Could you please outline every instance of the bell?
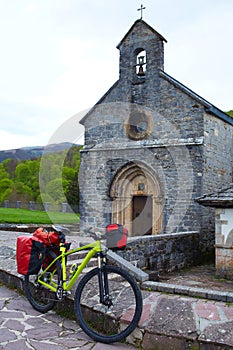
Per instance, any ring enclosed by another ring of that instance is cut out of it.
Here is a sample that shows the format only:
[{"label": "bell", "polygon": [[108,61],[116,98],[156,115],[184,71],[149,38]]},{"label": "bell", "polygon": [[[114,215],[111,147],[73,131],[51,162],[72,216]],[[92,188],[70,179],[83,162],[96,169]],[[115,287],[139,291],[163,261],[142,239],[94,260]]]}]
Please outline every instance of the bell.
[{"label": "bell", "polygon": [[139,67],[138,74],[136,75],[141,76],[145,76],[145,74],[143,70],[143,66],[141,64]]}]

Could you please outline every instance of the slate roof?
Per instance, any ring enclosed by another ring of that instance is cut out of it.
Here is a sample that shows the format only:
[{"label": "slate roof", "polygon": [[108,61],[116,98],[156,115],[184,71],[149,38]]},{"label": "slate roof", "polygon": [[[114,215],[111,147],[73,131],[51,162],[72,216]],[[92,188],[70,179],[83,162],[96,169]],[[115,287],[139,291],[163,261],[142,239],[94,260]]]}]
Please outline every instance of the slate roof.
[{"label": "slate roof", "polygon": [[209,206],[221,208],[233,208],[233,182],[226,187],[216,192],[210,193],[211,194],[206,194],[196,199],[197,202],[205,206]]}]

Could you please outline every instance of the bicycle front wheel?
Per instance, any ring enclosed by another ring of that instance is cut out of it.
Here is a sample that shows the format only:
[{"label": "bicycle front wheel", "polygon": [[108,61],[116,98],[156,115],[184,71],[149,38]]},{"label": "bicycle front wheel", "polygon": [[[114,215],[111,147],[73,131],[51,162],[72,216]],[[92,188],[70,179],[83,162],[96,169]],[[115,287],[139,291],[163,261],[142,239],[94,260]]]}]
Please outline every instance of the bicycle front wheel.
[{"label": "bicycle front wheel", "polygon": [[[140,319],[142,311],[142,299],[141,292],[134,278],[121,268],[114,266],[107,265],[102,268],[101,272],[102,278],[99,279],[100,269],[96,268],[87,273],[80,282],[76,290],[74,302],[75,313],[80,326],[90,337],[96,341],[106,343],[110,343],[119,341],[127,337],[136,327]],[[100,301],[100,288],[99,281],[103,281],[102,289],[109,292],[104,294],[104,300]]]}]

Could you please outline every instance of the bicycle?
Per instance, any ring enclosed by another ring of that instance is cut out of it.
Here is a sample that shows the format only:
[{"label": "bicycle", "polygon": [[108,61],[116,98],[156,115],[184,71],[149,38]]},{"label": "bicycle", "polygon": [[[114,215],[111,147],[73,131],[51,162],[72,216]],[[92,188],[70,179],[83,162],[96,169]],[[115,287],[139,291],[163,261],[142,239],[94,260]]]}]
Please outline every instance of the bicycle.
[{"label": "bicycle", "polygon": [[[27,298],[34,309],[42,313],[49,311],[54,307],[57,301],[62,301],[71,293],[70,291],[76,281],[78,282],[74,297],[74,311],[79,324],[83,331],[93,339],[98,342],[107,343],[118,342],[127,337],[136,328],[141,316],[142,310],[142,295],[137,283],[133,277],[126,271],[119,267],[108,264],[107,257],[107,253],[108,249],[101,244],[100,237],[95,233],[91,232],[91,234],[97,241],[68,251],[65,242],[60,243],[58,257],[50,248],[46,250],[46,255],[51,261],[45,269],[41,268],[40,272],[36,275],[25,275],[25,290]],[[80,251],[86,251],[82,263],[74,268],[70,275],[67,270],[67,257]],[[88,263],[95,255],[97,258],[97,266],[88,272],[80,279],[81,274]]]}]

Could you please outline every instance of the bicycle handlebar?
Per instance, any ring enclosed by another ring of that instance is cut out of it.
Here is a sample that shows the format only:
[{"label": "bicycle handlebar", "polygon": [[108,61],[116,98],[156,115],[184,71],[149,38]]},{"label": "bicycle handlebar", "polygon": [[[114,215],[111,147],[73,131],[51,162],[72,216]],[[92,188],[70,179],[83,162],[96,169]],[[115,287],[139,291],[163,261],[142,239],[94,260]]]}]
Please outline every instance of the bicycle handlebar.
[{"label": "bicycle handlebar", "polygon": [[[95,240],[101,240],[106,238],[104,234],[100,232],[96,232],[93,227],[88,227],[90,228],[84,229],[84,232],[94,239]],[[52,225],[53,230],[59,234],[64,234],[66,235],[70,233],[70,231],[69,229],[59,225]]]},{"label": "bicycle handlebar", "polygon": [[94,238],[96,240],[100,240],[105,238],[105,235],[100,232],[95,232],[93,228],[94,227],[91,227],[87,229],[84,229],[84,232],[90,235],[90,237]]},{"label": "bicycle handlebar", "polygon": [[59,225],[52,225],[52,228],[55,232],[65,234],[69,234],[70,232],[71,231],[67,228]]}]

